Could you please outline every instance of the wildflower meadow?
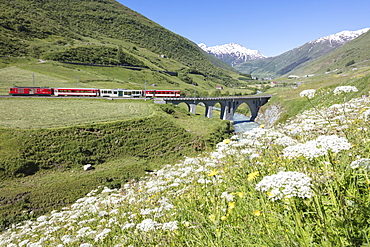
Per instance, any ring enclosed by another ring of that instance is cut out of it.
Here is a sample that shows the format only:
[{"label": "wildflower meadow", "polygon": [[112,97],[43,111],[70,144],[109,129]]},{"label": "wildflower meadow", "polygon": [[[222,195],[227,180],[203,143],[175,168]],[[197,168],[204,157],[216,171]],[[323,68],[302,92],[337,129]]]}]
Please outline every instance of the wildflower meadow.
[{"label": "wildflower meadow", "polygon": [[[323,108],[313,108],[271,128],[256,128],[241,135],[237,135],[218,144],[215,151],[203,154],[195,158],[186,158],[181,162],[147,174],[145,178],[127,183],[120,189],[97,188],[68,207],[37,218],[14,225],[0,234],[0,246],[25,246],[29,247],[44,246],[78,246],[82,247],[105,246],[276,246],[370,246],[370,96],[365,96]],[[341,97],[348,92],[354,92],[355,88],[343,87],[334,89],[333,97]],[[309,100],[315,97],[315,90],[300,93]]]}]

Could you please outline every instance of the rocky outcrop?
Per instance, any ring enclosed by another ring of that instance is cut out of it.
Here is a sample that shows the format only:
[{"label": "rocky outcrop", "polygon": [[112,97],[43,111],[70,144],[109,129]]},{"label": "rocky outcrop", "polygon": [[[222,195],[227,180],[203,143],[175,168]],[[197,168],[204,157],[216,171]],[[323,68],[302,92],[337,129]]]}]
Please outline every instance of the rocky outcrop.
[{"label": "rocky outcrop", "polygon": [[257,122],[261,124],[263,124],[267,127],[270,127],[274,125],[279,119],[282,113],[285,111],[283,107],[278,103],[272,103],[274,104],[269,104],[260,108],[257,118],[256,117],[255,122]]}]

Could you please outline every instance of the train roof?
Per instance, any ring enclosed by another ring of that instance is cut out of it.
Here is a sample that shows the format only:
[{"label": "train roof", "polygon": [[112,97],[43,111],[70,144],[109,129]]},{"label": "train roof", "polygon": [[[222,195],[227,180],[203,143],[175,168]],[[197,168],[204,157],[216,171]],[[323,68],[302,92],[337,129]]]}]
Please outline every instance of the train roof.
[{"label": "train roof", "polygon": [[54,89],[65,89],[80,90],[101,90],[97,88],[68,88],[70,87],[64,88],[54,87]]},{"label": "train roof", "polygon": [[14,86],[9,88],[44,88],[51,89],[51,87],[29,87],[25,86],[17,87],[19,86]]},{"label": "train roof", "polygon": [[178,89],[174,89],[176,90],[172,89],[146,89],[146,91],[181,91]]}]

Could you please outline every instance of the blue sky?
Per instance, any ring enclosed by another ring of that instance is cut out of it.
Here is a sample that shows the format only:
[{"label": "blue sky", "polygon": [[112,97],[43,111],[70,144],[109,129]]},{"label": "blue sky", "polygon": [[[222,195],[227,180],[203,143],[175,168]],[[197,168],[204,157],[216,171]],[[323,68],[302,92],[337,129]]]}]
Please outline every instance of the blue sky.
[{"label": "blue sky", "polygon": [[184,1],[168,0],[117,0],[122,4],[139,13],[175,33],[187,38],[196,43],[204,43],[208,46],[220,45],[228,43],[238,43],[250,49],[257,50],[267,56],[276,56],[318,38],[346,30],[354,31],[364,28],[370,27],[370,0],[364,0],[244,0],[188,0]]}]

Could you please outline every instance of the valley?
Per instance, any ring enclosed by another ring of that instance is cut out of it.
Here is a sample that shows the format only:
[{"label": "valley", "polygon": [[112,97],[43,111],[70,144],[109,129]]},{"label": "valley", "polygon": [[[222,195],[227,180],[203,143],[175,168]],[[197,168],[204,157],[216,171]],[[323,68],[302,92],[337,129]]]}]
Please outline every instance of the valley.
[{"label": "valley", "polygon": [[[0,95],[8,95],[10,87],[29,87],[149,90],[180,90],[182,97],[205,97],[240,96],[259,94],[272,96],[268,103],[261,106],[253,129],[235,136],[231,121],[221,120],[217,110],[212,118],[206,118],[204,104],[199,103],[194,114],[190,113],[185,105],[155,104],[153,100],[138,99],[112,100],[88,97],[78,98],[58,97],[0,97],[0,246],[168,246],[365,246],[369,244],[370,232],[367,226],[370,213],[369,185],[370,53],[370,29],[336,33],[304,44],[275,57],[267,57],[255,50],[251,50],[234,43],[215,47],[199,45],[165,28],[114,0],[15,0],[0,2]],[[243,103],[237,113],[251,114],[249,108]],[[92,169],[84,170],[86,164]]]}]

